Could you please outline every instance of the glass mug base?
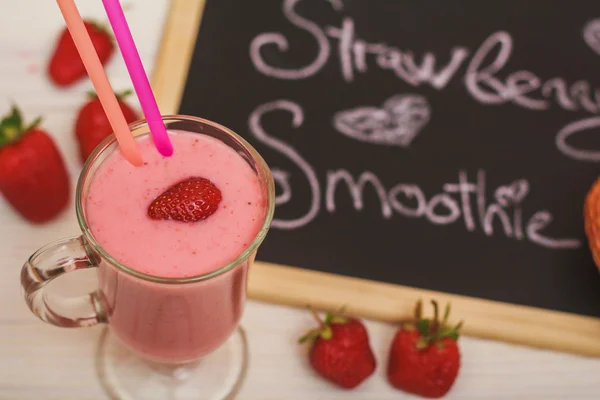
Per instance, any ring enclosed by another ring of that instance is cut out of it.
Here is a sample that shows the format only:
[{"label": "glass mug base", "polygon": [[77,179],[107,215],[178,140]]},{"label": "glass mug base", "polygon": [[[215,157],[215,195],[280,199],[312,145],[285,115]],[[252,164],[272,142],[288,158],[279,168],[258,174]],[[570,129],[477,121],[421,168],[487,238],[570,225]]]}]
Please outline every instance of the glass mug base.
[{"label": "glass mug base", "polygon": [[101,335],[96,352],[96,369],[101,385],[110,399],[115,400],[222,400],[233,399],[240,388],[246,374],[248,363],[248,349],[245,332],[240,325],[221,347],[200,360],[189,364],[179,365],[156,364],[140,358],[125,346],[107,326]]}]

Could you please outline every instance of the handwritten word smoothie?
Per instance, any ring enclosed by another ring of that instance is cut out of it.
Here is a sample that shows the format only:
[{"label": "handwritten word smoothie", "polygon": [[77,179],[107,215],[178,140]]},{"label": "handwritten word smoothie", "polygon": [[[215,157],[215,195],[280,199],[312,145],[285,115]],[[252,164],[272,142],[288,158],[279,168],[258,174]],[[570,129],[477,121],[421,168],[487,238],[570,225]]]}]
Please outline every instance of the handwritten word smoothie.
[{"label": "handwritten word smoothie", "polygon": [[[264,223],[266,211],[266,202],[264,190],[253,168],[233,149],[219,140],[206,135],[169,131],[175,151],[173,156],[164,158],[156,150],[149,136],[137,140],[145,162],[142,167],[134,167],[124,159],[119,151],[115,151],[104,160],[93,177],[85,204],[86,217],[92,234],[100,246],[118,262],[135,271],[156,277],[169,278],[187,278],[210,273],[234,261],[249,247]],[[106,264],[100,268],[103,297],[112,329],[122,341],[145,357],[162,362],[182,362],[195,359],[214,350],[231,334],[239,321],[245,296],[245,284],[248,265],[246,261],[217,277],[183,285],[173,285],[139,279]],[[169,188],[192,177],[205,179],[218,189],[221,197],[215,212],[203,219],[189,223],[173,219],[152,219],[148,207]]]}]

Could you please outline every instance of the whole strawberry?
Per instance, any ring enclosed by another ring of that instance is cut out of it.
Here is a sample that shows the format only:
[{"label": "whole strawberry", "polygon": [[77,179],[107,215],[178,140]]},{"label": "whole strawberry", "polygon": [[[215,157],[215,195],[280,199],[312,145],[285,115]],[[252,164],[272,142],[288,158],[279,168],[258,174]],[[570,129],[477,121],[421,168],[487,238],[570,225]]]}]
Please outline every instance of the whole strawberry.
[{"label": "whole strawberry", "polygon": [[[65,26],[60,34],[50,60],[48,70],[49,77],[55,84],[62,87],[66,87],[87,76],[87,72],[78,52],[69,30]],[[107,63],[114,53],[115,47],[112,35],[104,28],[92,21],[86,20],[84,24],[100,60],[102,64]]]},{"label": "whole strawberry", "polygon": [[49,135],[38,127],[40,119],[25,127],[20,111],[14,106],[11,113],[0,121],[0,191],[5,199],[25,218],[31,222],[40,223],[52,219],[64,209],[69,200],[70,182],[63,159],[54,142]]},{"label": "whole strawberry", "polygon": [[222,199],[221,191],[216,187],[214,183],[207,179],[202,177],[190,177],[179,182],[169,188],[155,199],[148,207],[148,215],[151,219],[160,220],[174,220],[182,222],[194,222],[206,219],[216,211]]},{"label": "whole strawberry", "polygon": [[[95,93],[90,93],[88,102],[79,110],[75,125],[75,135],[78,143],[80,156],[81,161],[85,162],[94,149],[107,137],[113,132],[113,130],[100,101]],[[131,123],[140,119],[136,111],[129,105],[124,100],[132,91],[126,91],[117,95],[118,102],[127,122]]]},{"label": "whole strawberry", "polygon": [[446,308],[443,320],[439,322],[438,307],[437,302],[432,301],[434,309],[434,319],[432,320],[422,318],[422,304],[420,300],[415,307],[415,322],[405,324],[396,334],[391,345],[388,364],[387,376],[391,385],[398,389],[427,398],[439,398],[444,396],[452,387],[457,377],[460,367],[460,352],[457,341],[462,322],[453,328],[447,325],[450,309],[449,304]]},{"label": "whole strawberry", "polygon": [[345,389],[354,389],[374,373],[376,366],[376,360],[370,345],[368,333],[362,322],[358,319],[344,317],[338,314],[327,313],[324,321],[313,311],[319,326],[309,332],[298,341],[301,343],[310,342],[309,362],[316,372],[329,381]]}]

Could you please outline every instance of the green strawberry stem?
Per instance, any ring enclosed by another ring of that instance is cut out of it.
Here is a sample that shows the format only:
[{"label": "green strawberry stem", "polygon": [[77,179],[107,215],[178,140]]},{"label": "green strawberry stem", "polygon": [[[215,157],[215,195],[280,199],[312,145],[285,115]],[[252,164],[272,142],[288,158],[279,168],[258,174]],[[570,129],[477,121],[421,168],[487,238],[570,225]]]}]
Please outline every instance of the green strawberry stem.
[{"label": "green strawberry stem", "polygon": [[22,114],[16,105],[13,105],[10,114],[4,117],[0,121],[0,147],[2,146],[19,140],[22,135],[36,128],[41,123],[42,119],[41,117],[36,118],[33,122],[25,126],[23,122]]},{"label": "green strawberry stem", "polygon": [[322,327],[324,326],[324,322],[323,321],[315,310],[311,307],[309,307],[311,313],[313,317],[320,327]]},{"label": "green strawberry stem", "polygon": [[433,300],[431,301],[434,313],[433,319],[423,318],[422,306],[422,302],[420,299],[416,304],[414,312],[416,321],[416,328],[419,332],[421,336],[415,345],[419,349],[424,349],[435,342],[440,348],[443,348],[443,344],[442,339],[447,338],[458,340],[459,336],[459,331],[462,327],[463,321],[459,322],[455,327],[448,326],[448,321],[451,307],[449,302],[446,306],[442,320],[439,319],[439,307],[437,301]]},{"label": "green strawberry stem", "polygon": [[299,338],[298,342],[302,344],[310,340],[311,343],[319,337],[325,340],[331,339],[332,335],[331,324],[343,324],[347,322],[347,319],[341,314],[346,310],[344,305],[337,313],[327,312],[324,321],[313,308],[309,306],[310,311],[319,326],[311,330],[303,336]]},{"label": "green strawberry stem", "polygon": [[422,301],[423,300],[419,299],[416,304],[415,307],[415,312],[414,310],[415,317],[417,321],[421,319],[423,311],[422,310],[423,306]]},{"label": "green strawberry stem", "polygon": [[116,95],[119,99],[123,99],[131,95],[134,92],[130,89],[127,89],[121,92],[116,94]]},{"label": "green strawberry stem", "polygon": [[115,43],[115,39],[113,34],[109,27],[109,22],[104,20],[100,21],[91,19],[85,19],[85,22],[90,24],[91,25],[98,31],[104,34],[113,44]]},{"label": "green strawberry stem", "polygon": [[450,303],[447,303],[445,310],[444,316],[442,321],[442,325],[446,325],[449,317],[450,311]]},{"label": "green strawberry stem", "polygon": [[432,322],[432,325],[431,330],[436,332],[438,331],[440,326],[439,319],[439,309],[437,301],[433,300],[431,302],[433,306],[434,310],[434,318]]},{"label": "green strawberry stem", "polygon": [[[121,92],[115,92],[115,95],[119,101],[131,95],[134,92],[130,89],[126,89]],[[98,97],[96,92],[92,90],[91,90],[87,92],[87,94],[88,98],[93,99],[97,98]]]}]

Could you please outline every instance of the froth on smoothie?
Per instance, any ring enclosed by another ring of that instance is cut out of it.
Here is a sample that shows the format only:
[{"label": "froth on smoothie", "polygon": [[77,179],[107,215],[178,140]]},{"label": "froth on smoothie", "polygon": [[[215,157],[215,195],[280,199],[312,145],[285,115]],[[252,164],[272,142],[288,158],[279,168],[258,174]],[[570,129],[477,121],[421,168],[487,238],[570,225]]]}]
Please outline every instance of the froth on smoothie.
[{"label": "froth on smoothie", "polygon": [[[174,155],[164,158],[156,150],[149,135],[136,139],[145,162],[143,166],[135,167],[125,160],[118,150],[109,155],[98,168],[92,180],[85,202],[86,219],[92,234],[101,247],[116,260],[130,268],[153,276],[179,278],[204,274],[224,266],[238,257],[254,240],[264,221],[266,210],[265,196],[257,175],[250,165],[231,148],[220,141],[209,136],[178,131],[169,131],[174,148]],[[168,220],[153,220],[147,215],[148,207],[154,199],[174,184],[189,177],[203,177],[213,182],[222,193],[222,199],[216,212],[204,220],[190,223]]]}]

